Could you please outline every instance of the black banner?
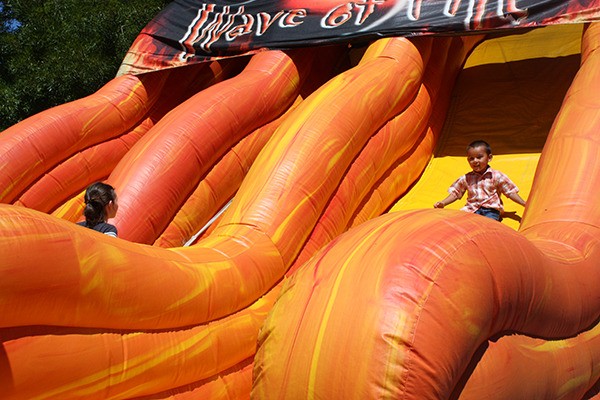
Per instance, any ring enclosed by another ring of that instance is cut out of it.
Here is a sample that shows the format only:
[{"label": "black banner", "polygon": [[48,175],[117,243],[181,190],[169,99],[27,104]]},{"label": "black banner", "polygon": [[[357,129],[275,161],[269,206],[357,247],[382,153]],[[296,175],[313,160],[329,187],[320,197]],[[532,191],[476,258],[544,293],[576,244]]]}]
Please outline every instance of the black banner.
[{"label": "black banner", "polygon": [[191,0],[175,0],[146,26],[133,44],[124,61],[121,72],[133,73],[175,66],[212,59],[255,52],[259,49],[282,49],[348,42],[372,40],[379,37],[406,36],[429,34],[462,34],[514,28],[527,28],[552,24],[592,22],[600,19],[600,0],[563,1],[549,0],[538,1],[524,0],[361,0],[354,1],[334,0],[251,0],[243,2],[224,1],[202,2]]}]

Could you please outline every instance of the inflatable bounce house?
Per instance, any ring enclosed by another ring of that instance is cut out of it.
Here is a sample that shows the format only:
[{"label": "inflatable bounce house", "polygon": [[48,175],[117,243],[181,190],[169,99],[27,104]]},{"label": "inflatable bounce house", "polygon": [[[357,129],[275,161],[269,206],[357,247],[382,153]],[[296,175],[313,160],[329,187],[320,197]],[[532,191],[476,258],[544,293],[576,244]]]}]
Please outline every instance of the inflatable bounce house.
[{"label": "inflatable bounce house", "polygon": [[[600,24],[600,0],[533,1],[337,0],[251,0],[247,2],[175,0],[138,35],[115,78],[91,96],[41,112],[0,133],[0,398],[5,399],[464,399],[600,399]],[[525,208],[507,199],[502,222],[461,210],[465,198],[443,209],[433,208],[457,177],[469,171],[465,147],[475,139],[488,140],[493,150],[492,166],[510,176],[526,200]],[[116,188],[120,210],[110,222],[118,228],[118,239],[75,224],[82,219],[84,189],[95,181],[105,181]]]}]

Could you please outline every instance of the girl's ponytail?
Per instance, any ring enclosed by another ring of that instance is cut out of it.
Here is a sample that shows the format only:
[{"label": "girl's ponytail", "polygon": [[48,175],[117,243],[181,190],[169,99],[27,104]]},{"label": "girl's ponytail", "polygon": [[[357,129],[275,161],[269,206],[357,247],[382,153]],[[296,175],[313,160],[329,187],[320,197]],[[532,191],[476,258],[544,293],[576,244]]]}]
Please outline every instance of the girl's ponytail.
[{"label": "girl's ponytail", "polygon": [[97,182],[90,185],[87,189],[84,197],[85,207],[83,213],[86,219],[86,226],[92,228],[99,223],[106,221],[106,214],[105,209],[108,204],[115,199],[115,192],[112,186],[101,182]]}]

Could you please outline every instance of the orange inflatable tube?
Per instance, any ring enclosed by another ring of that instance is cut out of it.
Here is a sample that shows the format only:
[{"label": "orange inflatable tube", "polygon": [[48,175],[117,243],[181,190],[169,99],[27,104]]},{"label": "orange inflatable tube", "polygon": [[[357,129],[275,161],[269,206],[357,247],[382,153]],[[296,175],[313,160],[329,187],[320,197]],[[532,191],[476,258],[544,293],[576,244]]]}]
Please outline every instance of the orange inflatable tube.
[{"label": "orange inflatable tube", "polygon": [[[308,73],[312,60],[311,54],[296,53],[297,63],[284,52],[260,53],[252,58],[242,74],[200,92],[172,111],[160,121],[138,146],[132,149],[114,171],[109,181],[118,189],[122,205],[114,222],[118,225],[123,238],[142,243],[153,243],[176,213],[210,167],[232,146],[251,132],[281,115],[293,102],[300,92],[301,77]],[[145,217],[140,221],[139,210],[145,210]],[[156,196],[156,187],[160,187],[163,196]]]},{"label": "orange inflatable tube", "polygon": [[2,168],[0,201],[11,202],[38,176],[75,152],[124,133],[139,122],[154,104],[168,74],[157,74],[142,77],[132,76],[123,76],[108,83],[98,92],[92,96],[45,111],[7,129],[0,137],[0,152],[3,156]]}]

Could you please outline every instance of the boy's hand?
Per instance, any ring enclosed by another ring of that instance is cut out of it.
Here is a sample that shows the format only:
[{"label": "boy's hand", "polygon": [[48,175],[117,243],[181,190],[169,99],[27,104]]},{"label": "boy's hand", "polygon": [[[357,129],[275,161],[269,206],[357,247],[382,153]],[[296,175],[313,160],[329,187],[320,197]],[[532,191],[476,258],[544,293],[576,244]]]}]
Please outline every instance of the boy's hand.
[{"label": "boy's hand", "polygon": [[434,204],[434,208],[443,208],[447,205],[451,204],[452,203],[458,199],[455,194],[451,194],[441,201],[439,201]]}]

